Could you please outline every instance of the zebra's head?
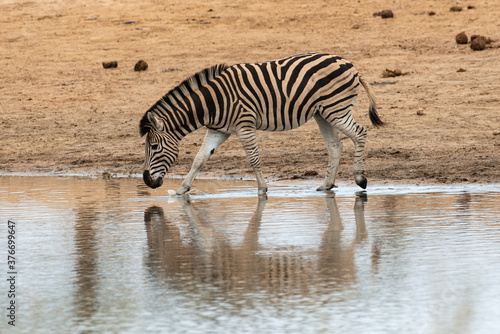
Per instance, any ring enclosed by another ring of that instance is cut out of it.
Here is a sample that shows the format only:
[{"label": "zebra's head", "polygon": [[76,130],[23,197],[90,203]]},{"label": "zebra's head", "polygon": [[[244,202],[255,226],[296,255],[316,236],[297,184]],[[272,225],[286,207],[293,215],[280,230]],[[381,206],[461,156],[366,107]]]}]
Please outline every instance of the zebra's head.
[{"label": "zebra's head", "polygon": [[151,112],[147,112],[141,121],[140,127],[141,135],[145,137],[145,162],[143,176],[145,184],[152,188],[156,188],[162,185],[164,176],[168,171],[171,166],[176,160],[179,152],[178,147],[178,141],[166,132],[164,123],[156,116]]}]

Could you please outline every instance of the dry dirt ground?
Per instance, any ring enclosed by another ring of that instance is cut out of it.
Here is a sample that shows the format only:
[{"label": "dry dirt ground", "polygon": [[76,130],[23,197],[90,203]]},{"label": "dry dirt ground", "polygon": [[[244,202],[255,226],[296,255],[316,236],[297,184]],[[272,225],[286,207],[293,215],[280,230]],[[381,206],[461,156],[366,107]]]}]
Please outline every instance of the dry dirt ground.
[{"label": "dry dirt ground", "polygon": [[[168,91],[186,78],[206,67],[219,63],[259,62],[311,51],[323,51],[342,56],[352,61],[372,87],[378,101],[380,117],[388,124],[382,128],[371,127],[367,114],[368,106],[366,95],[361,91],[354,113],[355,119],[369,130],[365,164],[366,174],[371,181],[446,182],[500,182],[500,1],[492,0],[434,0],[270,1],[222,0],[216,1],[90,0],[3,0],[0,4],[0,120],[0,173],[22,172],[35,173],[142,173],[144,143],[138,132],[139,121],[145,111]],[[264,174],[270,179],[310,178],[316,181],[323,177],[327,163],[327,151],[314,121],[301,128],[283,133],[258,133]],[[253,176],[238,138],[230,138],[209,161],[203,171],[204,176]],[[180,158],[170,173],[180,175],[187,173],[206,131],[202,128],[182,140]],[[489,37],[495,41],[484,51],[474,51],[467,45],[456,45],[455,36],[462,31]],[[344,139],[344,151],[339,172],[341,181],[351,181],[353,143]],[[372,15],[384,9],[391,9],[395,17],[385,19]],[[144,72],[134,72],[134,64],[141,59],[150,67]],[[387,78],[382,76],[385,69],[402,71],[405,75]],[[103,69],[102,61],[117,61],[117,68]],[[450,6],[463,6],[462,12],[450,11]]]}]

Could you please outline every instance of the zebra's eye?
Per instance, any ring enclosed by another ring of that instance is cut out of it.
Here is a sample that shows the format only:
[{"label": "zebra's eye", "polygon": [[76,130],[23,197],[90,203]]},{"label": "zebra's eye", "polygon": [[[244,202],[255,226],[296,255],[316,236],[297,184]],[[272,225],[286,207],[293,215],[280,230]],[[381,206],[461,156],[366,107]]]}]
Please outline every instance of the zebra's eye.
[{"label": "zebra's eye", "polygon": [[158,144],[155,144],[151,145],[151,147],[152,150],[156,150],[160,147],[159,146]]}]

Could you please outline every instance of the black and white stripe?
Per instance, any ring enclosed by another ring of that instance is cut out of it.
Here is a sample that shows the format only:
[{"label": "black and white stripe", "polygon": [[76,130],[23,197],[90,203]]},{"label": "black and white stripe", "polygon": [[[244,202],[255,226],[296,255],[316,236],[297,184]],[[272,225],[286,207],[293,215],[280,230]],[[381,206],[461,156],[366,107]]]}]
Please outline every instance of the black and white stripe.
[{"label": "black and white stripe", "polygon": [[261,173],[256,134],[256,130],[271,131],[284,131],[299,127],[314,117],[327,144],[330,159],[324,184],[317,190],[333,188],[342,146],[338,133],[338,129],[352,139],[356,147],[353,171],[357,184],[366,188],[366,179],[363,174],[363,158],[366,130],[354,121],[351,111],[361,84],[367,92],[370,102],[369,113],[372,123],[377,126],[384,124],[377,115],[375,101],[368,86],[350,62],[340,57],[322,53],[309,53],[261,63],[235,65],[231,66],[217,65],[199,72],[170,91],[146,112],[140,123],[141,136],[146,135],[146,159],[144,179],[149,186],[156,187],[161,184],[161,179],[175,161],[178,153],[178,142],[187,134],[203,126],[209,129],[202,147],[196,157],[191,170],[177,193],[182,194],[189,190],[194,178],[204,163],[231,134],[237,135],[241,141],[256,175],[260,194],[266,193],[267,187]]}]

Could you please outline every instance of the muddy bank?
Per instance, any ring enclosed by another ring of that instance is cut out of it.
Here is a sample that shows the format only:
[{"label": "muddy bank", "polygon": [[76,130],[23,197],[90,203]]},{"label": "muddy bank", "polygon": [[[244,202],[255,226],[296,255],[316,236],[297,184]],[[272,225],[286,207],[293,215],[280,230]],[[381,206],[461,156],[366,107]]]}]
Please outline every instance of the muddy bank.
[{"label": "muddy bank", "polygon": [[[144,112],[166,92],[187,77],[208,66],[219,63],[257,62],[310,51],[323,51],[340,55],[352,61],[371,85],[378,101],[379,114],[387,125],[382,128],[371,128],[367,113],[368,105],[366,96],[362,91],[353,114],[357,122],[368,128],[365,168],[369,180],[452,183],[463,182],[500,182],[500,67],[491,65],[500,63],[499,38],[497,20],[490,13],[500,11],[500,2],[475,1],[474,8],[451,12],[448,5],[429,1],[400,1],[392,8],[393,18],[383,19],[372,14],[385,9],[386,3],[379,0],[331,5],[314,2],[210,2],[186,1],[182,3],[132,2],[86,2],[78,0],[69,5],[62,1],[42,2],[2,3],[3,53],[0,59],[1,91],[0,172],[80,173],[84,172],[140,174],[143,160],[143,142],[138,133],[138,123]],[[327,153],[316,124],[312,122],[303,127],[286,133],[258,133],[264,174],[271,179],[321,179],[326,169]],[[238,140],[231,137],[208,162],[202,175],[213,177],[252,177],[252,171]],[[182,142],[179,160],[171,172],[175,175],[186,175],[204,136],[204,129],[187,136]],[[473,51],[468,44],[457,44],[455,37],[460,32],[487,36],[494,41],[482,51]],[[348,183],[351,179],[353,144],[344,139],[344,152],[339,170],[339,179]],[[148,63],[147,70],[133,70],[140,59]],[[103,68],[103,62],[115,62],[117,67]],[[402,73],[387,78],[387,73]]]}]

